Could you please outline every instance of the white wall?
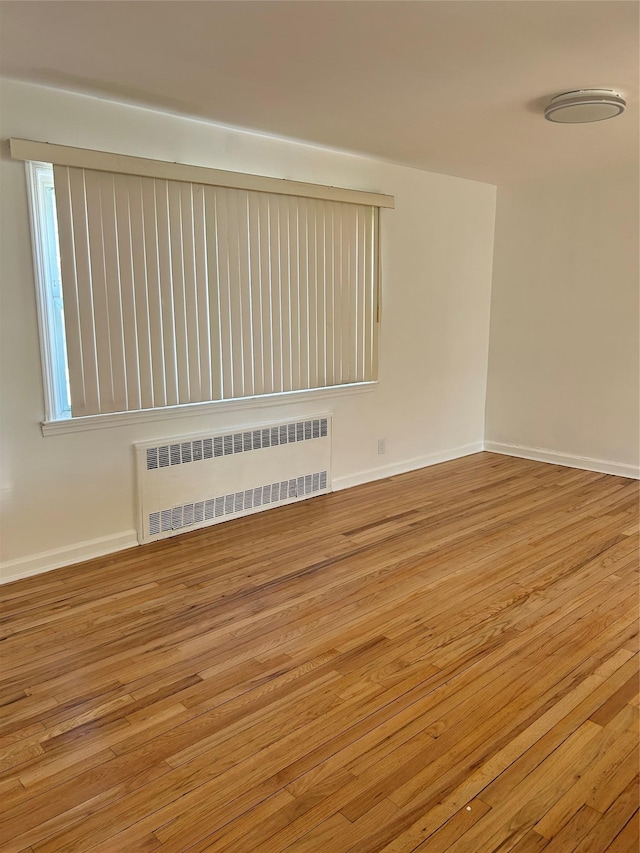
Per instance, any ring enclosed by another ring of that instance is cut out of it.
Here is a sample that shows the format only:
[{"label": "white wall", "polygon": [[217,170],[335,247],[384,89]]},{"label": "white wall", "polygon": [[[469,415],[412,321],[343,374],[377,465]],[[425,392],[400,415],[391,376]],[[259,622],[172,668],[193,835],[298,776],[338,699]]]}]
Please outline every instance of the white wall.
[{"label": "white wall", "polygon": [[[383,306],[379,386],[371,393],[244,411],[62,435],[42,437],[43,400],[24,167],[8,158],[5,144],[0,161],[0,278],[2,555],[5,578],[119,547],[134,540],[134,500],[131,444],[136,441],[329,410],[334,412],[334,481],[341,486],[424,464],[480,447],[483,438],[495,202],[494,186],[423,172],[337,152],[220,127],[176,116],[3,80],[0,92],[0,138],[17,137],[394,194],[397,210],[382,212]],[[377,456],[377,437],[387,437],[387,456]]]},{"label": "white wall", "polygon": [[638,242],[638,166],[632,165],[499,188],[497,205],[486,430],[487,446],[519,445],[518,452],[542,449],[588,467],[631,475],[638,466],[639,423]]}]

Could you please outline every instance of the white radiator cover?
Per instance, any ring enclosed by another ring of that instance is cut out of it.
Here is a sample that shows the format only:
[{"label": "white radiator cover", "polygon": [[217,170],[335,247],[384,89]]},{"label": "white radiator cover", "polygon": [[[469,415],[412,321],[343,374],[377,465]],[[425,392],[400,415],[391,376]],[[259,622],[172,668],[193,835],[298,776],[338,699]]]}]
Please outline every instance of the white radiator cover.
[{"label": "white radiator cover", "polygon": [[146,543],[281,505],[295,502],[331,491],[331,416],[324,414],[302,419],[257,425],[231,431],[202,433],[134,444],[137,480],[138,510],[138,538],[140,543]]}]

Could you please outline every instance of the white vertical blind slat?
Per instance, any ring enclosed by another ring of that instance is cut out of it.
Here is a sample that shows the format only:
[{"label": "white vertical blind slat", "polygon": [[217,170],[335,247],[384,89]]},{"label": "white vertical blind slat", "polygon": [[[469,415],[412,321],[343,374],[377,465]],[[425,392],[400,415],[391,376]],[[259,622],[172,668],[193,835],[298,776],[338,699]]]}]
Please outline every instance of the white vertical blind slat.
[{"label": "white vertical blind slat", "polygon": [[282,290],[281,257],[280,248],[281,239],[280,234],[280,214],[278,197],[269,197],[268,217],[269,227],[269,262],[268,293],[270,304],[270,321],[272,332],[273,379],[272,386],[274,392],[284,391],[283,374],[283,360],[284,340],[282,309],[283,309]]},{"label": "white vertical blind slat", "polygon": [[175,404],[177,397],[177,387],[174,363],[170,359],[170,354],[174,352],[173,309],[169,274],[169,256],[166,233],[167,229],[166,200],[159,191],[155,179],[142,178],[142,211],[144,234],[144,264],[147,276],[147,291],[149,326],[149,337],[151,352],[151,374],[154,406],[160,407]]},{"label": "white vertical blind slat", "polygon": [[372,221],[373,208],[364,211],[361,217],[362,231],[362,247],[360,253],[362,268],[363,317],[362,322],[362,364],[360,368],[363,377],[367,379],[371,378],[371,368],[373,356],[373,329],[374,317],[375,283],[373,279],[373,268],[371,252],[373,245],[371,228],[366,225]]},{"label": "white vertical blind slat", "polygon": [[357,345],[356,310],[357,283],[355,274],[356,246],[357,235],[355,227],[355,212],[345,205],[343,210],[342,225],[343,301],[343,310],[341,327],[342,351],[342,381],[351,382],[355,381],[356,371],[356,349]]},{"label": "white vertical blind slat", "polygon": [[73,416],[157,407],[367,381],[376,377],[377,207],[311,199],[56,166],[55,173]]},{"label": "white vertical blind slat", "polygon": [[370,251],[372,304],[372,344],[370,354],[370,375],[365,378],[372,379],[377,377],[378,354],[378,336],[377,331],[379,326],[380,316],[381,284],[379,262],[380,264],[379,247],[380,210],[376,208],[371,208],[371,215],[372,228],[368,238],[370,242],[371,251]]},{"label": "white vertical blind slat", "polygon": [[365,268],[364,261],[365,231],[364,212],[359,209],[357,213],[356,230],[357,235],[356,252],[356,270],[357,304],[356,320],[357,326],[356,375],[364,375],[366,368],[366,335],[365,331],[366,319],[366,285],[364,279],[364,272]]},{"label": "white vertical blind slat", "polygon": [[292,391],[292,336],[291,313],[291,251],[290,228],[290,210],[287,197],[279,196],[279,220],[280,282],[282,337],[282,391]]},{"label": "white vertical blind slat", "polygon": [[84,396],[82,400],[74,400],[74,388],[71,389],[72,403],[72,411],[76,410],[80,414],[92,414],[100,411],[100,403],[97,348],[94,315],[93,273],[91,259],[88,217],[88,201],[86,193],[84,172],[69,169],[72,216],[71,227],[74,235],[78,302],[78,330],[82,348]]},{"label": "white vertical blind slat", "polygon": [[298,313],[298,348],[297,371],[297,387],[301,389],[310,387],[310,350],[309,327],[309,264],[308,219],[309,213],[307,201],[303,199],[296,199],[298,206],[297,255]]},{"label": "white vertical blind slat", "polygon": [[230,241],[228,217],[227,189],[215,190],[217,221],[218,283],[220,299],[220,321],[221,343],[220,349],[222,366],[222,399],[228,399],[234,397],[234,354],[232,346],[231,276],[230,271]]},{"label": "white vertical blind slat", "polygon": [[134,292],[136,337],[137,341],[140,396],[140,408],[152,408],[154,404],[154,388],[150,317],[149,308],[149,276],[151,271],[147,268],[146,259],[145,231],[142,178],[133,179],[126,176],[120,176],[123,185],[122,193],[128,195],[128,200],[130,215],[131,264]]},{"label": "white vertical blind slat", "polygon": [[142,408],[141,389],[140,384],[141,368],[138,342],[136,292],[134,281],[131,213],[127,183],[125,176],[113,175],[114,216],[116,225],[117,254],[119,266],[120,292],[122,315],[122,324],[126,394],[126,410]]},{"label": "white vertical blind slat", "polygon": [[263,273],[261,251],[262,234],[264,225],[260,217],[260,201],[262,194],[249,192],[247,204],[248,232],[249,244],[248,248],[249,256],[249,284],[251,307],[251,332],[253,383],[253,392],[256,396],[265,393],[265,377],[265,345],[263,323],[263,304],[262,283]]},{"label": "white vertical blind slat", "polygon": [[[111,399],[105,410],[126,411],[130,408],[127,391],[124,315],[122,304],[122,290],[118,241],[118,231],[119,221],[116,217],[114,175],[105,172],[101,177],[100,188],[102,215],[101,221],[102,227],[105,287],[109,328],[109,336],[111,364]],[[126,229],[127,223],[125,218],[121,226]]]},{"label": "white vertical blind slat", "polygon": [[[98,391],[98,411],[118,411],[115,405],[112,366],[112,345],[117,346],[117,337],[119,330],[109,315],[109,307],[105,261],[104,230],[102,203],[102,175],[98,173],[86,173],[85,178],[85,191],[87,202],[87,225],[89,256],[91,270],[96,356],[96,367]],[[113,324],[114,341],[109,333]]]},{"label": "white vertical blind slat", "polygon": [[241,312],[241,329],[240,338],[242,346],[243,386],[243,396],[251,396],[255,394],[254,365],[253,314],[251,280],[252,275],[250,247],[249,218],[250,193],[243,191],[238,191],[238,251]]},{"label": "white vertical blind slat", "polygon": [[317,232],[317,212],[315,204],[308,204],[307,229],[307,286],[306,290],[307,302],[307,330],[309,354],[308,367],[309,372],[308,387],[313,388],[318,387],[319,382],[318,359],[319,342],[318,337],[318,284],[317,269],[318,255]]},{"label": "white vertical blind slat", "polygon": [[[162,330],[159,295],[160,287],[155,220],[155,194],[153,182],[150,178],[133,178],[123,175],[129,197],[129,208],[131,216],[131,262],[135,292],[139,363],[138,368],[140,375],[140,393],[143,409],[166,405],[164,362],[162,347]],[[153,228],[149,228],[149,217],[153,213]]]},{"label": "white vertical blind slat", "polygon": [[211,371],[211,400],[219,400],[224,398],[223,354],[222,349],[222,326],[220,284],[220,256],[218,244],[219,238],[218,215],[216,190],[212,187],[204,187],[204,208],[206,251],[207,289],[209,308],[208,326],[209,330]]},{"label": "white vertical blind slat", "polygon": [[227,212],[228,229],[227,233],[228,247],[228,254],[230,321],[230,344],[233,355],[232,378],[232,397],[246,396],[244,378],[244,349],[242,335],[242,291],[241,262],[239,246],[239,222],[240,218],[238,193],[226,191],[225,196]]},{"label": "white vertical blind slat", "polygon": [[181,272],[184,295],[185,308],[184,312],[185,320],[184,324],[188,390],[186,394],[186,402],[196,401],[201,399],[200,374],[199,335],[197,285],[195,270],[195,250],[193,230],[193,209],[192,184],[180,184],[180,219],[176,226],[180,229],[181,263]]},{"label": "white vertical blind slat", "polygon": [[325,221],[325,233],[324,237],[325,247],[325,308],[324,312],[326,333],[325,377],[324,384],[329,385],[334,384],[334,368],[336,347],[335,342],[335,322],[336,316],[335,312],[337,307],[335,301],[335,267],[336,259],[335,234],[335,210],[328,206]]},{"label": "white vertical blind slat", "polygon": [[325,205],[319,204],[317,208],[317,223],[316,230],[318,250],[316,267],[317,271],[317,327],[316,332],[318,344],[318,380],[319,386],[326,386],[328,373],[328,334],[329,326],[327,321],[328,289],[327,277],[329,266],[327,255],[327,214]]},{"label": "white vertical blind slat", "polygon": [[[81,223],[86,234],[86,253],[82,253],[90,273],[90,297],[84,302],[87,315],[90,309],[93,337],[96,402],[92,408],[99,413],[107,400],[106,376],[110,368],[108,337],[108,322],[95,322],[96,317],[106,319],[106,301],[104,289],[104,272],[101,229],[100,197],[95,173],[84,176],[83,192],[86,200],[86,220]],[[83,321],[82,330],[86,329],[88,325],[88,317]]]},{"label": "white vertical blind slat", "polygon": [[262,359],[263,393],[268,393],[275,388],[274,355],[275,347],[272,317],[271,257],[271,226],[270,209],[271,201],[270,197],[264,194],[259,194],[258,205],[259,237],[258,249],[260,258],[259,273],[260,312],[262,347]]},{"label": "white vertical blind slat", "polygon": [[299,198],[287,197],[288,219],[288,240],[289,250],[288,255],[290,319],[290,389],[295,390],[301,389],[301,360],[300,305],[299,232],[300,210]]},{"label": "white vertical blind slat", "polygon": [[179,183],[166,182],[167,207],[166,232],[169,262],[166,281],[171,295],[167,297],[173,305],[173,323],[175,339],[174,345],[177,383],[175,403],[186,403],[190,401],[190,388],[187,320],[188,308],[184,274],[182,231],[182,202]]},{"label": "white vertical blind slat", "polygon": [[197,185],[192,185],[192,218],[193,272],[195,283],[195,299],[197,314],[196,318],[198,339],[197,348],[194,358],[198,365],[199,387],[199,401],[212,400],[212,347],[209,318],[211,314],[207,262],[207,224],[205,210],[204,187]]},{"label": "white vertical blind slat", "polygon": [[64,284],[64,313],[70,389],[74,415],[83,415],[86,410],[86,396],[84,370],[84,356],[80,317],[80,295],[78,291],[78,254],[76,248],[76,234],[74,226],[74,211],[71,187],[71,179],[69,167],[54,166],[54,177],[56,192],[56,207],[58,222],[59,246],[61,273]]},{"label": "white vertical blind slat", "polygon": [[332,232],[331,236],[332,254],[331,283],[331,307],[330,312],[332,320],[332,362],[328,380],[331,385],[342,381],[341,359],[342,355],[342,322],[343,312],[342,289],[343,272],[342,261],[342,211],[338,205],[332,212]]}]

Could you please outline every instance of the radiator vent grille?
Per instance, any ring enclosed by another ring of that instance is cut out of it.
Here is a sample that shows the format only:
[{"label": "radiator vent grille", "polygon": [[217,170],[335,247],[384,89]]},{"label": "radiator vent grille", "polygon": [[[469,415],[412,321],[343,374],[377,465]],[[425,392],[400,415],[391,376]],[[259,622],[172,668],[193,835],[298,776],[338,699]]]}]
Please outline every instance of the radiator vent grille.
[{"label": "radiator vent grille", "polygon": [[150,447],[146,448],[146,467],[148,471],[261,449],[298,442],[327,437],[327,418],[317,418],[258,429],[233,433]]},{"label": "radiator vent grille", "polygon": [[[242,513],[271,504],[284,502],[292,499],[310,495],[327,488],[327,472],[326,470],[275,483],[266,484],[252,489],[219,496],[205,500],[152,512],[148,514],[149,534],[153,536],[170,531],[180,530],[212,521],[221,517]],[[225,440],[235,436],[224,436]]]}]

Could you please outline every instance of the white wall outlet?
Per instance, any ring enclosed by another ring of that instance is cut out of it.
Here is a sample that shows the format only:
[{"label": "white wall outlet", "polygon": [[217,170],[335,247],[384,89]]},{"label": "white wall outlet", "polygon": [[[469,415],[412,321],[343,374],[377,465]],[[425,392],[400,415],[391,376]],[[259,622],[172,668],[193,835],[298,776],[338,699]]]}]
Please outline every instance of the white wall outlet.
[{"label": "white wall outlet", "polygon": [[378,449],[378,451],[377,449],[378,455],[382,455],[386,453],[386,438],[380,438],[377,445]]}]

